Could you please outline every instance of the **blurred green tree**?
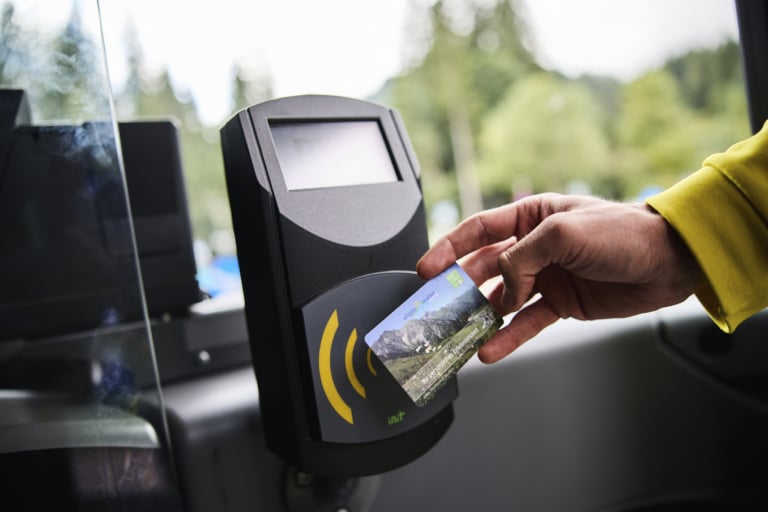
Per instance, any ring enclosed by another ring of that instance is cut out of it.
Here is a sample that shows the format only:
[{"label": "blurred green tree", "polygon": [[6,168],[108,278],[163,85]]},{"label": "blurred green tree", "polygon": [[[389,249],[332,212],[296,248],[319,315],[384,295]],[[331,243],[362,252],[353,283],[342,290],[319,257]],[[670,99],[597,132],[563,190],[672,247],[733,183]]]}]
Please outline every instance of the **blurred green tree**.
[{"label": "blurred green tree", "polygon": [[27,47],[27,43],[22,34],[21,29],[14,19],[15,11],[13,4],[5,3],[0,10],[0,86],[11,87],[20,87],[19,81],[29,60],[29,51]]},{"label": "blurred green tree", "polygon": [[485,193],[495,199],[495,203],[507,202],[514,197],[536,192],[551,191],[565,192],[574,189],[576,184],[583,184],[577,190],[584,191],[584,185],[591,187],[610,170],[611,160],[610,145],[602,125],[599,105],[586,86],[580,83],[566,80],[551,73],[540,72],[518,81],[509,88],[501,103],[485,117],[480,140],[479,174]]},{"label": "blurred green tree", "polygon": [[[509,85],[517,79],[537,69],[533,58],[523,44],[525,28],[516,13],[513,3],[508,1],[484,2],[448,2],[439,0],[427,10],[424,21],[428,34],[425,41],[416,41],[417,46],[427,49],[412,67],[391,82],[387,100],[401,112],[412,136],[415,148],[422,164],[425,183],[425,200],[428,206],[442,199],[457,199],[463,216],[483,208],[482,196],[475,168],[477,135],[482,117],[496,105]],[[423,36],[423,30],[414,32]]]},{"label": "blurred green tree", "polygon": [[55,38],[47,54],[47,60],[41,69],[40,83],[45,85],[38,91],[37,107],[43,119],[77,119],[86,120],[103,119],[106,114],[110,112],[109,97],[104,91],[108,85],[99,41],[94,41],[84,33],[80,14],[81,10],[78,2],[74,2],[69,19],[60,35]]},{"label": "blurred green tree", "polygon": [[701,116],[701,131],[698,135],[698,146],[702,154],[726,148],[735,141],[740,140],[749,134],[749,124],[739,45],[736,41],[730,40],[712,49],[697,49],[671,59],[665,64],[664,69],[670,72],[678,82],[681,95],[686,104]]},{"label": "blurred green tree", "polygon": [[[218,252],[230,253],[235,251],[231,237],[231,222],[222,161],[218,127],[205,125],[200,119],[197,107],[190,94],[174,85],[170,75],[166,69],[152,71],[147,69],[141,45],[133,26],[129,23],[125,28],[123,39],[128,67],[127,76],[115,98],[120,120],[148,118],[169,118],[175,121],[178,129],[191,221],[195,238],[205,240]],[[232,113],[272,96],[271,81],[267,75],[255,73],[236,64],[232,73]]]},{"label": "blurred green tree", "polygon": [[177,126],[193,233],[196,238],[208,239],[213,231],[220,229],[229,229],[231,225],[221,162],[217,130],[203,125],[199,118],[196,105],[189,93],[175,87],[167,70],[154,71],[147,69],[141,45],[133,26],[129,24],[125,28],[123,36],[128,68],[126,77],[116,94],[115,99],[120,121],[140,119],[171,119]]},{"label": "blurred green tree", "polygon": [[697,136],[701,129],[701,117],[686,104],[674,76],[668,71],[662,69],[648,73],[625,85],[622,92],[622,113],[617,118],[617,131],[622,152],[622,162],[628,162],[634,169],[625,169],[625,174],[632,174],[635,169],[642,170],[642,179],[663,187],[671,185],[685,173],[697,169],[703,156],[697,147]]},{"label": "blurred green tree", "polygon": [[739,44],[730,39],[713,49],[696,49],[679,56],[672,58],[664,65],[664,69],[670,72],[675,78],[678,83],[682,98],[689,107],[698,111],[714,114],[721,112],[724,105],[722,101],[724,90],[735,84],[740,86],[742,82],[742,71]]}]

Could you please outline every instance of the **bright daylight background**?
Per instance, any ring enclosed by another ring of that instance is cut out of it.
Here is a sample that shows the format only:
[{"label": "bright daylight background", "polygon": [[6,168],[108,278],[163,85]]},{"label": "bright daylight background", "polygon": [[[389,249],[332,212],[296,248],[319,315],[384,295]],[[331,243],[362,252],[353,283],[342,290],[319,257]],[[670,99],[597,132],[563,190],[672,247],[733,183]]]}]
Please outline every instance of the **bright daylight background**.
[{"label": "bright daylight background", "polygon": [[[503,203],[526,194],[545,191],[588,193],[623,200],[635,200],[669,185],[697,168],[704,157],[749,134],[739,52],[736,14],[732,0],[510,0],[281,0],[194,2],[178,0],[102,0],[100,5],[116,110],[120,120],[141,117],[174,117],[178,123],[191,217],[202,268],[237,269],[218,138],[218,128],[238,110],[269,98],[307,93],[343,95],[385,103],[401,111],[420,161],[431,236],[435,237],[472,212]],[[36,48],[38,54],[53,53],[55,58],[38,62],[11,61],[0,69],[0,84],[45,91],[32,104],[40,119],[66,118],[73,98],[86,97],[94,84],[65,82],[66,66],[100,63],[98,24],[85,23],[97,10],[96,0],[0,0],[4,15],[0,48]],[[64,90],[48,95],[52,83]],[[224,284],[210,284],[213,293]]]},{"label": "bright daylight background", "polygon": [[[417,20],[409,19],[409,5],[425,7],[435,2],[427,0],[284,0],[245,2],[238,0],[220,0],[210,3],[177,0],[102,1],[109,48],[115,51],[110,61],[117,84],[124,78],[124,60],[118,51],[126,20],[131,20],[144,49],[148,67],[156,69],[167,68],[175,85],[190,91],[198,102],[202,120],[214,124],[228,117],[232,67],[238,62],[252,73],[270,74],[275,97],[308,93],[325,93],[364,98],[375,94],[387,79],[398,74],[422,49],[407,47],[412,38],[427,37]],[[630,79],[667,58],[692,48],[715,46],[730,37],[737,39],[738,29],[732,0],[656,0],[631,2],[611,0],[525,0],[518,3],[531,28],[531,46],[543,66],[574,76],[587,73]],[[456,0],[445,2],[460,29],[468,1]],[[59,9],[68,9],[67,2],[55,2]]]}]

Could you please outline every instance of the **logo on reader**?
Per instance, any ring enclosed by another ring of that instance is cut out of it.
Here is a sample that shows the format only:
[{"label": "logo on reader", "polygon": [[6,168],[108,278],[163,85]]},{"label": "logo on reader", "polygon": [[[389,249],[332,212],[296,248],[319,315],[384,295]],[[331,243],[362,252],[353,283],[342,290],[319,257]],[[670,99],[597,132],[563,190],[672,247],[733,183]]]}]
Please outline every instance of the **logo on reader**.
[{"label": "logo on reader", "polygon": [[[323,392],[334,411],[349,424],[354,424],[352,409],[340,395],[334,381],[331,362],[334,339],[339,326],[338,313],[335,309],[330,316],[324,328],[320,343],[318,360],[320,381]],[[346,342],[344,362],[347,378],[353,388],[362,398],[366,399],[366,390],[358,378],[353,365],[353,357],[355,345],[357,341],[357,330],[353,328]],[[378,375],[372,361],[372,350],[368,348],[366,356],[367,368],[373,376]]]}]

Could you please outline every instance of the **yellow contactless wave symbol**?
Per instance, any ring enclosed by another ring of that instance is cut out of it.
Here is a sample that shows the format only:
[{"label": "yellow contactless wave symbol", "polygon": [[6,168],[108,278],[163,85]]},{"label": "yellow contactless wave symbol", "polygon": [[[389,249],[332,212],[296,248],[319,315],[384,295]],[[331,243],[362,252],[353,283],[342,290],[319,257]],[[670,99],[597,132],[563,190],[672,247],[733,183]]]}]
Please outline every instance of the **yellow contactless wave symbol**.
[{"label": "yellow contactless wave symbol", "polygon": [[[339,393],[333,380],[331,362],[333,343],[339,323],[337,309],[330,316],[324,328],[320,344],[318,361],[321,386],[326,397],[332,407],[340,417],[350,424],[354,424],[352,409],[344,400]],[[357,340],[357,332],[354,328],[348,337],[345,349],[344,363],[347,377],[353,388],[362,398],[366,398],[366,390],[356,375],[353,364],[354,347]],[[371,351],[369,347],[366,358],[368,369],[376,377],[376,372],[372,364]]]}]

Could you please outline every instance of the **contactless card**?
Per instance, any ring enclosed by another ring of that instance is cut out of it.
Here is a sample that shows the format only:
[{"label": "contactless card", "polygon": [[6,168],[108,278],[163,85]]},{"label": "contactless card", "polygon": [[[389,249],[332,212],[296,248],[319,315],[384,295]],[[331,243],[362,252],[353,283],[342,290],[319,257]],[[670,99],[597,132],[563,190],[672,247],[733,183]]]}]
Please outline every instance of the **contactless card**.
[{"label": "contactless card", "polygon": [[459,264],[455,264],[427,282],[365,336],[365,341],[411,398],[416,405],[423,407],[437,392],[501,326],[502,319]]}]

